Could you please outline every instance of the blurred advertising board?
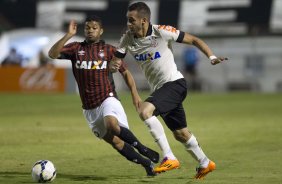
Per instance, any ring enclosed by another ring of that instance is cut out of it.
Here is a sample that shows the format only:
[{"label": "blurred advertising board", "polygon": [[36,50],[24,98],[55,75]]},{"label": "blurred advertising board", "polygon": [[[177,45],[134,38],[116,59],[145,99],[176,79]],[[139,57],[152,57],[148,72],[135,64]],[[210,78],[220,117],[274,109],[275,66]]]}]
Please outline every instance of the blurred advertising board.
[{"label": "blurred advertising board", "polygon": [[0,70],[0,92],[66,92],[66,83],[67,79],[66,70],[61,68],[49,67],[30,68],[12,67],[2,67]]}]

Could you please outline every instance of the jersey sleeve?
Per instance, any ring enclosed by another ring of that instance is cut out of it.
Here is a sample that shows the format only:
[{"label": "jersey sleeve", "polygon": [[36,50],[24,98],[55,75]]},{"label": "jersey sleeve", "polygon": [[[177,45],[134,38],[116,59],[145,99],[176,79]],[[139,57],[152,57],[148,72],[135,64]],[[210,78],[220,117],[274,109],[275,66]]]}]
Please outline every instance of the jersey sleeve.
[{"label": "jersey sleeve", "polygon": [[173,41],[180,42],[180,44],[183,40],[184,36],[184,32],[183,32],[179,30],[174,27],[167,25],[157,25],[156,24],[157,28],[164,39],[168,41]]},{"label": "jersey sleeve", "polygon": [[128,34],[124,34],[121,38],[118,44],[118,46],[114,54],[116,56],[114,57],[120,58],[124,58],[126,56],[128,43],[129,43]]},{"label": "jersey sleeve", "polygon": [[78,42],[71,42],[73,43],[66,44],[62,49],[60,52],[60,55],[58,59],[64,59],[71,60],[75,57],[77,45]]}]

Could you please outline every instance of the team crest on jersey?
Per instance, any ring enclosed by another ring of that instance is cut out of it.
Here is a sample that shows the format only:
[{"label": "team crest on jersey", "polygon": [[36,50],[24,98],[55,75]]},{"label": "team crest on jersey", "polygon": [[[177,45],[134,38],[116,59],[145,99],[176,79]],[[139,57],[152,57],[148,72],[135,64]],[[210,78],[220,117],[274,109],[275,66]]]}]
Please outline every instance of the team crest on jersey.
[{"label": "team crest on jersey", "polygon": [[98,55],[102,58],[104,58],[105,54],[104,56],[104,50],[100,50],[98,53]]},{"label": "team crest on jersey", "polygon": [[150,62],[148,61],[153,61],[159,58],[161,58],[161,56],[159,52],[154,52],[156,53],[150,52],[152,53],[137,54],[133,57],[138,61],[146,61]]},{"label": "team crest on jersey", "polygon": [[78,51],[78,55],[82,56],[83,55],[85,54],[85,51],[81,50],[82,51]]}]

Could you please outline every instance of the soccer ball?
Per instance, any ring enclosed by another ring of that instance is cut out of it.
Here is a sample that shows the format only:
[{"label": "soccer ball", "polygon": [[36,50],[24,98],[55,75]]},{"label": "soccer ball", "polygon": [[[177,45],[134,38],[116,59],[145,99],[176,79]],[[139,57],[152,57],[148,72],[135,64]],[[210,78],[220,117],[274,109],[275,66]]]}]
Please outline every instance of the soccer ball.
[{"label": "soccer ball", "polygon": [[55,179],[56,175],[56,169],[51,161],[47,160],[39,160],[33,165],[32,170],[32,177],[34,181],[40,183],[51,182]]}]

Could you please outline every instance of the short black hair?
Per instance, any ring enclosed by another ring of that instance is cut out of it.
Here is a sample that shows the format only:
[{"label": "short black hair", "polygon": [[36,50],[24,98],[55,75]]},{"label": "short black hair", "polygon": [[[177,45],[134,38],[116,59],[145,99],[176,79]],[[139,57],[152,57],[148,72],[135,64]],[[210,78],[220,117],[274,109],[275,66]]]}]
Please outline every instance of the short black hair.
[{"label": "short black hair", "polygon": [[102,20],[99,16],[95,15],[92,15],[88,16],[85,20],[85,22],[93,21],[98,22],[101,28],[103,27]]},{"label": "short black hair", "polygon": [[128,11],[134,11],[136,10],[142,17],[146,17],[149,21],[150,20],[151,14],[151,13],[150,9],[146,3],[142,2],[137,2],[132,4],[128,7]]}]

